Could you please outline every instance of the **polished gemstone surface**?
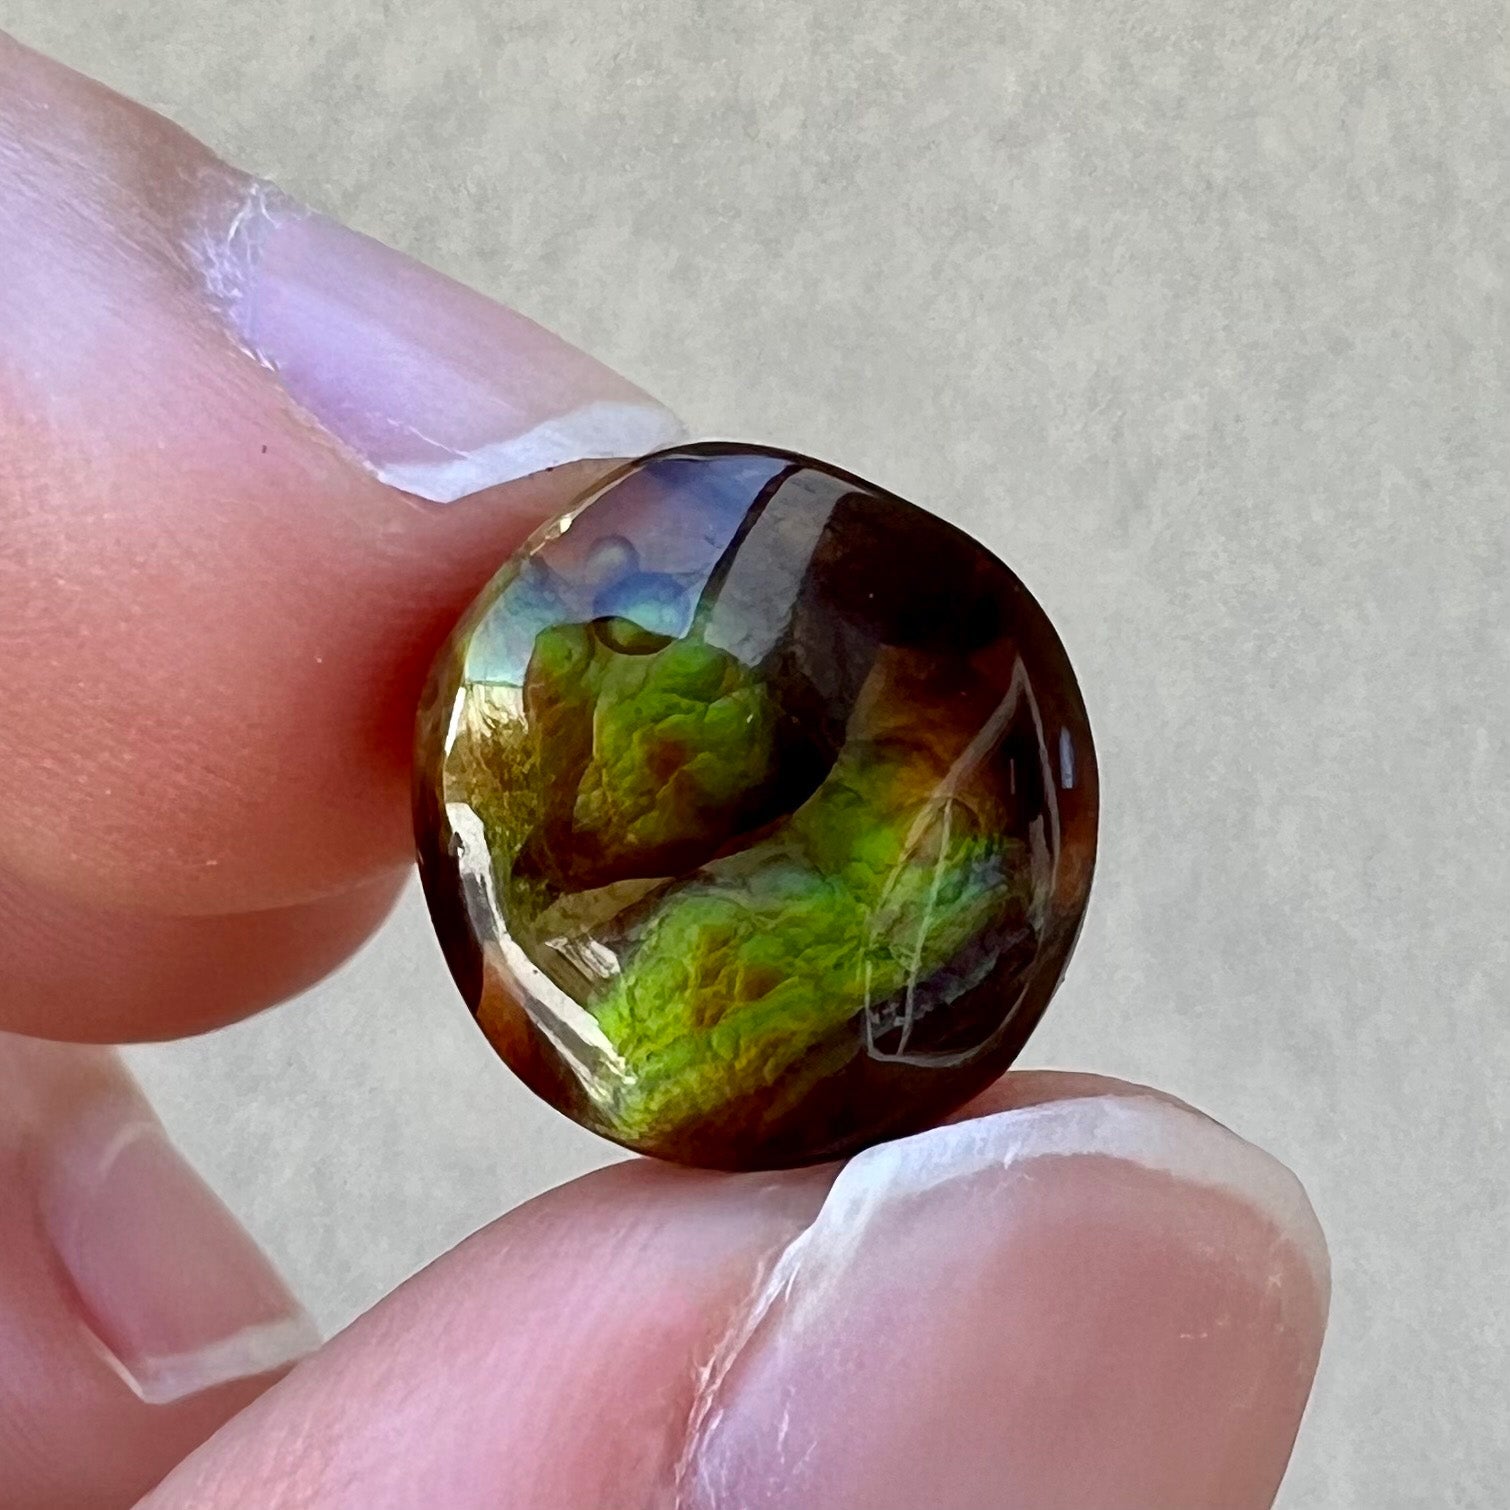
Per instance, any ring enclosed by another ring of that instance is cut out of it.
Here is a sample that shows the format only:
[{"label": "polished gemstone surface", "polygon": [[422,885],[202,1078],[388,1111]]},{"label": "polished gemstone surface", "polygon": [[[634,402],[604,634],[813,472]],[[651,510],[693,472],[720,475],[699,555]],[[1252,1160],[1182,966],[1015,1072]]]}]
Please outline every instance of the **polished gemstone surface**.
[{"label": "polished gemstone surface", "polygon": [[644,1153],[722,1168],[775,1167],[829,1158],[946,1115],[1008,1066],[1046,1006],[1074,944],[1089,890],[1095,850],[1098,775],[1085,711],[1066,655],[1044,613],[1008,567],[961,531],[901,499],[816,461],[763,448],[702,443],[655,455],[615,472],[569,514],[539,532],[483,592],[440,655],[420,712],[415,817],[427,899],[456,981],[496,1050],[539,1093],[582,1124]]}]

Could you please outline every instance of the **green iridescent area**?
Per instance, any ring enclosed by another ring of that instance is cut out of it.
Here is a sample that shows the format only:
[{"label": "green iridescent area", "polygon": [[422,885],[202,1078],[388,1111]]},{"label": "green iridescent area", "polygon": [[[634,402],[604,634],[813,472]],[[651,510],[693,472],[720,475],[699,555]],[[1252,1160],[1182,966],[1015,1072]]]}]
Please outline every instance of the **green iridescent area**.
[{"label": "green iridescent area", "polygon": [[1094,770],[1086,734],[1077,789],[1050,768],[1042,695],[1032,689],[1004,601],[1016,579],[962,535],[911,510],[944,536],[943,565],[971,574],[935,604],[877,605],[898,572],[871,517],[899,518],[888,494],[873,506],[852,480],[771,452],[739,452],[710,480],[695,450],[643,470],[537,541],[489,589],[444,653],[421,724],[420,845],[428,895],[454,968],[494,1045],[539,1089],[585,1123],[636,1149],[735,1168],[824,1157],[961,1100],[1014,1046],[1012,1028],[1049,944],[1056,944],[1055,979],[1074,934],[1056,914],[1064,814],[1083,801]]},{"label": "green iridescent area", "polygon": [[[855,1014],[939,968],[1010,902],[1026,903],[1009,838],[979,833],[963,804],[921,793],[913,752],[863,744],[847,749],[818,789],[766,838],[661,891],[654,909],[635,926],[621,966],[591,1008],[624,1068],[596,1107],[615,1133],[633,1142],[650,1141],[741,1097],[767,1091]],[[495,874],[520,938],[528,938],[553,892],[542,875],[516,864],[532,835],[554,822],[612,862],[609,874],[658,876],[655,856],[732,822],[772,774],[775,714],[768,695],[723,653],[687,638],[640,658],[609,650],[585,625],[543,633],[526,682],[526,702],[537,718],[488,727],[484,741],[459,758],[461,798],[484,817]],[[859,1052],[853,1036],[837,1040],[834,1052]],[[782,1094],[800,1095],[806,1076],[798,1076]]]},{"label": "green iridescent area", "polygon": [[[856,758],[805,803],[781,834],[750,852],[733,873],[693,884],[671,897],[645,930],[631,959],[597,1008],[599,1021],[624,1058],[631,1075],[617,1087],[610,1114],[628,1139],[650,1140],[682,1122],[710,1117],[727,1101],[783,1086],[775,1111],[833,1068],[833,1057],[861,1051],[855,1035],[834,1035],[867,1006],[893,997],[917,977],[934,973],[1013,900],[1009,840],[951,832],[948,808],[924,817],[895,801],[906,775],[879,759]],[[818,1060],[807,1057],[827,1041],[830,1049]]]}]

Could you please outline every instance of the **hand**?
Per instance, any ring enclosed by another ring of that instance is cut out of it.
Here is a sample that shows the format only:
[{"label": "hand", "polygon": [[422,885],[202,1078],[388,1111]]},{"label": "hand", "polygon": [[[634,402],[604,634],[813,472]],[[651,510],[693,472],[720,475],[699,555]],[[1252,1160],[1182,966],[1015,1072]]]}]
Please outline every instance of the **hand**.
[{"label": "hand", "polygon": [[363,1506],[888,1510],[1241,1510],[1271,1503],[1312,1381],[1328,1303],[1326,1247],[1300,1186],[1267,1155],[1169,1097],[1088,1076],[1015,1073],[950,1126],[862,1154],[843,1168],[730,1178],[630,1160],[554,1192],[475,1235],[324,1347],[270,1265],[166,1141],[106,1042],[194,1033],[274,1004],[323,975],[377,926],[407,875],[409,722],[428,658],[452,619],[522,534],[578,492],[600,458],[648,450],[678,432],[655,401],[525,320],[270,193],[162,120],[0,37],[0,994],[0,1049],[0,1483],[7,1506]]}]

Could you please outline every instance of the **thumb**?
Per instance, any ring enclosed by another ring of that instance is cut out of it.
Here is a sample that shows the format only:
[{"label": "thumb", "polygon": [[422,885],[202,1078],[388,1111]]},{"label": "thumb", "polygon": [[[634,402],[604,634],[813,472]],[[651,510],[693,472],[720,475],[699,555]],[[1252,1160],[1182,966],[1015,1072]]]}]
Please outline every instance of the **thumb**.
[{"label": "thumb", "polygon": [[436,639],[521,535],[579,491],[585,478],[546,469],[649,450],[681,433],[676,420],[642,391],[525,318],[317,214],[223,162],[170,123],[0,36],[0,640],[8,649],[0,664],[0,871],[83,901],[176,913],[219,913],[298,905],[366,883],[408,858],[407,769],[413,702]]}]

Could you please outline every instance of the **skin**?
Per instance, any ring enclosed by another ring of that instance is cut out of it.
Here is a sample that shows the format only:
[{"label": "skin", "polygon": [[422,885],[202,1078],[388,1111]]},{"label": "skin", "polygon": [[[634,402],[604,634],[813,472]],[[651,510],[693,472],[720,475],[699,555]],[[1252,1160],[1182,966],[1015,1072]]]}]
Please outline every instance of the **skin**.
[{"label": "skin", "polygon": [[[504,1215],[301,1362],[249,1353],[219,1381],[159,1373],[151,1401],[105,1355],[181,1358],[296,1309],[268,1264],[153,1130],[151,1113],[106,1043],[193,1033],[274,1005],[327,972],[377,926],[408,872],[409,721],[432,650],[500,559],[598,472],[595,461],[517,477],[446,507],[424,507],[379,479],[225,334],[182,251],[186,234],[245,181],[164,120],[0,37],[0,671],[0,1271],[0,1483],[11,1506],[288,1506],[755,1507],[1248,1507],[1272,1502],[1304,1407],[1326,1322],[1325,1252],[1303,1196],[1278,1166],[1212,1122],[1151,1092],[1076,1075],[1011,1074],[949,1128],[832,1168],[775,1176],[717,1176],[631,1160]],[[762,1300],[772,1270],[790,1282]]]}]

